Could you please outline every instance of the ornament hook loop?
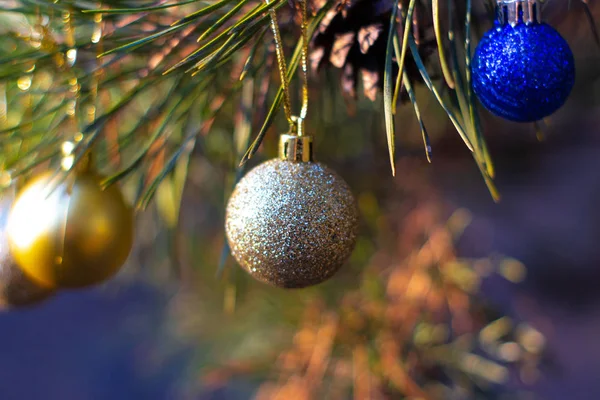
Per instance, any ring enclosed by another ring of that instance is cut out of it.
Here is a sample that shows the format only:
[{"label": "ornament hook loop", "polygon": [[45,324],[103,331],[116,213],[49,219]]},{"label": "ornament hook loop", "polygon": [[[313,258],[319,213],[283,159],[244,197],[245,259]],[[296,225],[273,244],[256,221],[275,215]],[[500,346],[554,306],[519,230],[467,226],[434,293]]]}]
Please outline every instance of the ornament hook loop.
[{"label": "ornament hook loop", "polygon": [[295,116],[291,116],[291,119],[293,123],[291,127],[291,132],[296,134],[299,136],[303,136],[304,134],[305,119],[302,117]]}]

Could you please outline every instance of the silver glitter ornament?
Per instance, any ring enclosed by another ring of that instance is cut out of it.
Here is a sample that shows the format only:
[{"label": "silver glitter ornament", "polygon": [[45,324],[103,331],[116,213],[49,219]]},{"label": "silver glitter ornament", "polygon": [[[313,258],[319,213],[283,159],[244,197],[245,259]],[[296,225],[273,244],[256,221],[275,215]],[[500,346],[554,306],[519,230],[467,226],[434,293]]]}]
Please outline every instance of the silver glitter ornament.
[{"label": "silver glitter ornament", "polygon": [[312,161],[312,139],[308,136],[282,135],[280,146],[280,158],[268,161],[251,170],[237,185],[229,200],[226,212],[226,234],[233,255],[239,264],[256,279],[282,288],[301,288],[321,283],[335,274],[350,256],[355,245],[358,225],[358,213],[354,196],[345,181],[333,171],[321,163]]}]

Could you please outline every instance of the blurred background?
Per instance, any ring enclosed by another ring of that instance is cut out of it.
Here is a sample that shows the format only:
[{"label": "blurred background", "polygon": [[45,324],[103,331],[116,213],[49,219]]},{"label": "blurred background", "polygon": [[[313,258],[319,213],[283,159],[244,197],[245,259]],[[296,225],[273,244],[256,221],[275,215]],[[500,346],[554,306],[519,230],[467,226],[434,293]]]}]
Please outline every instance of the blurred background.
[{"label": "blurred background", "polygon": [[[424,156],[420,128],[409,103],[399,107],[396,128],[398,146],[396,178],[390,172],[380,93],[374,102],[361,95],[350,106],[337,89],[325,95],[318,83],[335,79],[327,70],[315,77],[311,90],[317,158],[342,174],[356,194],[361,214],[361,233],[351,261],[330,281],[313,288],[292,291],[268,287],[249,278],[230,257],[222,259],[224,206],[233,182],[237,155],[232,151],[236,104],[222,112],[191,154],[180,208],[173,218],[159,206],[167,201],[158,191],[155,204],[137,215],[135,247],[125,268],[115,279],[97,288],[59,294],[38,306],[0,313],[0,396],[1,400],[58,399],[217,399],[600,399],[600,347],[594,343],[600,329],[600,210],[600,53],[581,3],[556,1],[547,6],[546,18],[563,34],[573,49],[577,66],[577,84],[567,104],[540,126],[509,123],[482,111],[482,128],[496,167],[501,202],[494,202],[471,156],[442,109],[423,86],[415,89],[432,144],[432,164]],[[258,154],[249,161],[249,168],[276,155],[277,129],[271,130]],[[593,18],[600,21],[600,8],[590,0]],[[280,129],[286,125],[281,116],[275,125]],[[134,193],[135,181],[124,189]]]}]

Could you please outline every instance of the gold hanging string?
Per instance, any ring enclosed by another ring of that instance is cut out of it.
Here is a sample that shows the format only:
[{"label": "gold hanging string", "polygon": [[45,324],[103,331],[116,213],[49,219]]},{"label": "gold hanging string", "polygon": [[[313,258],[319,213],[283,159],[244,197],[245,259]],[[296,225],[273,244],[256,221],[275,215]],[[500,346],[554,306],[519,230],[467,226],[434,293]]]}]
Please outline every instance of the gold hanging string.
[{"label": "gold hanging string", "polygon": [[301,58],[301,64],[303,84],[302,91],[302,108],[300,114],[300,121],[299,126],[306,119],[308,107],[308,47],[307,4],[307,0],[300,1],[302,9],[301,12],[301,31],[303,44]]},{"label": "gold hanging string", "polygon": [[72,131],[78,132],[77,113],[78,109],[80,84],[74,71],[73,68],[77,58],[77,52],[75,40],[74,27],[72,20],[73,16],[69,9],[68,11],[63,12],[62,17],[64,36],[67,49],[64,55],[64,68],[68,71],[69,79],[69,102],[67,108],[67,115],[68,115]]},{"label": "gold hanging string", "polygon": [[[92,75],[90,86],[90,99],[87,105],[85,115],[85,125],[92,124],[96,119],[100,105],[99,97],[100,83],[104,71],[101,67],[100,54],[104,53],[103,38],[103,27],[104,25],[102,13],[94,15],[94,28],[90,39],[91,43],[96,44],[96,57],[95,61],[96,67]],[[80,171],[88,171],[94,168],[95,160],[95,153],[88,148],[82,156]],[[78,141],[84,139],[82,135],[78,132]],[[100,1],[97,6],[98,10],[102,8],[102,2]]]},{"label": "gold hanging string", "polygon": [[[284,111],[290,127],[290,131],[302,136],[304,131],[303,126],[306,118],[308,107],[308,32],[307,0],[298,0],[301,6],[301,35],[302,45],[301,62],[302,78],[303,82],[302,87],[302,107],[299,116],[292,115],[289,89],[289,85],[287,79],[287,67],[283,50],[283,45],[277,19],[276,12],[272,7],[269,11],[271,20],[271,26],[274,37],[276,54],[283,90],[283,101]],[[272,0],[265,0],[268,5]]]},{"label": "gold hanging string", "polygon": [[79,130],[77,118],[79,104],[79,97],[80,85],[78,81],[76,73],[72,70],[77,58],[77,52],[75,38],[74,27],[70,10],[67,10],[62,13],[62,19],[64,38],[67,49],[61,61],[62,67],[67,71],[68,77],[69,92],[66,99],[67,102],[66,113],[69,129],[74,134],[73,138],[64,141],[61,148],[63,157],[61,161],[62,170],[67,171],[71,169],[75,160],[75,156],[73,152],[75,148],[75,143],[71,139],[77,139]]},{"label": "gold hanging string", "polygon": [[[278,67],[283,88],[283,101],[284,111],[286,115],[286,118],[290,124],[290,127],[294,125],[291,112],[291,106],[288,83],[287,80],[287,67],[284,54],[283,53],[283,45],[279,28],[275,9],[271,8],[269,12],[271,20],[271,28],[274,36],[276,56],[277,58]],[[270,4],[271,0],[265,0],[267,4]]]}]

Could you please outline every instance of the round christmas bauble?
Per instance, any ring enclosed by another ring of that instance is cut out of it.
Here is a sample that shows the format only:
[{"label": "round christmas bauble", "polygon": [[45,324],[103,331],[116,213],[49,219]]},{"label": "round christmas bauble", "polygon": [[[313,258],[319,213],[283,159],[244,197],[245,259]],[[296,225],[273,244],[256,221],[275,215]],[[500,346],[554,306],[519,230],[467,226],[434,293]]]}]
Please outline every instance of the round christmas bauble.
[{"label": "round christmas bauble", "polygon": [[491,112],[506,119],[518,122],[531,122],[539,120],[552,114],[565,103],[574,85],[575,77],[575,67],[573,55],[567,43],[555,29],[545,23],[533,22],[528,24],[520,22],[513,26],[509,23],[497,23],[495,27],[486,33],[476,49],[472,63],[472,78],[473,90],[483,105]]},{"label": "round christmas bauble", "polygon": [[323,164],[315,162],[296,162],[274,159],[255,167],[238,184],[229,200],[226,212],[226,233],[232,253],[240,265],[256,279],[282,288],[301,288],[321,283],[334,275],[349,257],[355,245],[358,222],[358,213],[354,197],[344,180]]},{"label": "round christmas bauble", "polygon": [[9,207],[7,202],[0,201],[0,308],[7,308],[20,307],[32,305],[42,302],[54,294],[54,290],[40,285],[35,282],[26,275],[17,265],[9,250],[8,243],[5,232],[7,216]]},{"label": "round christmas bauble", "polygon": [[77,173],[63,182],[55,180],[53,173],[43,174],[28,184],[17,197],[10,212],[7,227],[7,235],[11,252],[18,264],[26,274],[40,284],[49,287],[79,288],[99,283],[114,275],[125,262],[131,249],[133,241],[133,211],[126,203],[118,187],[112,185],[104,190],[101,186],[101,176],[91,172]]}]

